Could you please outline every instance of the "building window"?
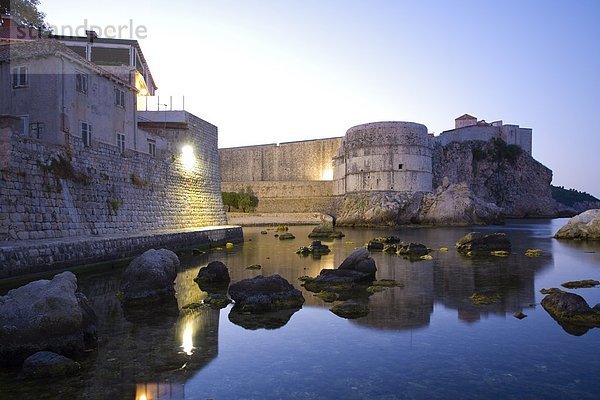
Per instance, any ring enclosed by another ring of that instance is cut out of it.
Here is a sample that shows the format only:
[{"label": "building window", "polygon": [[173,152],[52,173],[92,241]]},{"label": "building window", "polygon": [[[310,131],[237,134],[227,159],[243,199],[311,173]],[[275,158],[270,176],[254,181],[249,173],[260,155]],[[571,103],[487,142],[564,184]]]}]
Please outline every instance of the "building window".
[{"label": "building window", "polygon": [[88,92],[88,75],[82,72],[77,72],[76,75],[76,90],[84,94]]},{"label": "building window", "polygon": [[403,164],[399,164],[398,167],[399,170],[402,170],[403,168]]},{"label": "building window", "polygon": [[13,88],[22,88],[28,86],[28,66],[19,66],[12,69],[12,84]]},{"label": "building window", "polygon": [[116,143],[120,153],[123,154],[125,151],[125,134],[123,133],[118,133],[117,131],[116,136]]},{"label": "building window", "polygon": [[22,115],[17,117],[20,119],[18,127],[18,132],[15,132],[22,135],[26,135],[30,132],[28,131],[29,125],[29,116],[27,115]]},{"label": "building window", "polygon": [[81,124],[81,135],[82,141],[85,147],[89,147],[91,146],[92,136],[92,127],[89,123],[83,122]]},{"label": "building window", "polygon": [[148,151],[151,156],[155,157],[156,155],[156,141],[152,139],[148,139]]},{"label": "building window", "polygon": [[44,123],[38,122],[36,123],[30,123],[29,126],[29,131],[31,135],[38,139],[43,136],[44,132]]},{"label": "building window", "polygon": [[125,91],[117,88],[115,88],[115,105],[119,107],[125,108]]}]

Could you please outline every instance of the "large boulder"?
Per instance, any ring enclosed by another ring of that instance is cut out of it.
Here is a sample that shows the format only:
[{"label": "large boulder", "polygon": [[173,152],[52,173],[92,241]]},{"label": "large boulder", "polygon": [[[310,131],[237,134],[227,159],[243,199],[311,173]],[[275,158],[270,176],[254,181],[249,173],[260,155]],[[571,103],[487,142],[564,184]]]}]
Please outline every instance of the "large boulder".
[{"label": "large boulder", "polygon": [[22,370],[24,376],[32,378],[39,378],[62,377],[71,375],[79,372],[81,368],[80,364],[71,359],[52,352],[42,351],[29,356],[23,363]]},{"label": "large boulder", "polygon": [[123,273],[121,284],[121,290],[122,294],[121,299],[125,305],[138,305],[163,301],[165,298],[172,299],[175,293],[174,283],[179,265],[179,260],[176,254],[169,250],[165,249],[156,250],[152,249],[145,252],[140,256],[133,260]]},{"label": "large boulder", "polygon": [[300,308],[305,300],[300,290],[294,288],[289,282],[279,275],[265,276],[260,275],[251,279],[245,279],[233,284],[229,288],[229,295],[235,302],[236,311],[251,312],[269,312],[283,309]]},{"label": "large boulder", "polygon": [[226,289],[231,280],[230,277],[227,266],[223,263],[219,261],[212,261],[207,266],[200,268],[197,277],[193,280],[197,283],[201,290],[208,292],[219,292]]},{"label": "large boulder", "polygon": [[585,300],[581,296],[569,292],[557,291],[546,296],[541,303],[544,309],[568,332],[575,335],[581,335],[587,332],[588,328],[600,327],[600,304],[598,304],[592,309]]},{"label": "large boulder", "polygon": [[346,269],[360,272],[365,273],[370,275],[374,278],[377,270],[375,262],[371,257],[369,251],[365,248],[359,248],[348,256],[342,263],[338,268],[338,269],[342,270]]},{"label": "large boulder", "polygon": [[487,235],[480,232],[471,232],[456,242],[456,248],[459,253],[467,255],[489,255],[493,252],[502,251],[510,252],[511,248],[511,243],[505,233],[495,233]]},{"label": "large boulder", "polygon": [[77,291],[77,279],[72,272],[64,272],[57,275],[51,280],[39,280],[10,291],[4,296],[0,296],[0,363],[9,364],[17,364],[38,351],[48,350],[65,355],[76,355],[96,346],[97,318],[86,297]]},{"label": "large boulder", "polygon": [[566,225],[564,226],[553,236],[558,239],[570,239],[593,240],[600,240],[600,209],[593,209],[584,212],[570,219]]}]

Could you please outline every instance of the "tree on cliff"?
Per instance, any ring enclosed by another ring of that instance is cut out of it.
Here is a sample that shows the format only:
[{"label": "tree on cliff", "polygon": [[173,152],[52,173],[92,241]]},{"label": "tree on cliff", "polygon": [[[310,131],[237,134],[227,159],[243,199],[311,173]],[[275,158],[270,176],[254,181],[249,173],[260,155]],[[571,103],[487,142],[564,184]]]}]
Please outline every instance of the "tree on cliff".
[{"label": "tree on cliff", "polygon": [[38,9],[41,0],[0,0],[0,14],[4,15],[8,14],[17,19],[21,23],[27,26],[42,29],[47,29],[48,27],[45,21],[45,14]]}]

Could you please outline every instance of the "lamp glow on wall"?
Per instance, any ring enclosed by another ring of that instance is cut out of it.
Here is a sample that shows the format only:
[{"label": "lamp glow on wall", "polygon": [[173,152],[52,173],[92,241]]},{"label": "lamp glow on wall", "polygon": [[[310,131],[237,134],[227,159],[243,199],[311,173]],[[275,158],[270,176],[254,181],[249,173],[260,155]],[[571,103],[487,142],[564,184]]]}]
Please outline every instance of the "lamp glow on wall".
[{"label": "lamp glow on wall", "polygon": [[329,166],[325,168],[324,168],[321,173],[321,180],[328,181],[334,180],[333,179],[333,168]]},{"label": "lamp glow on wall", "polygon": [[184,145],[181,149],[181,161],[184,168],[187,172],[191,172],[195,167],[197,162],[193,147],[190,145]]}]

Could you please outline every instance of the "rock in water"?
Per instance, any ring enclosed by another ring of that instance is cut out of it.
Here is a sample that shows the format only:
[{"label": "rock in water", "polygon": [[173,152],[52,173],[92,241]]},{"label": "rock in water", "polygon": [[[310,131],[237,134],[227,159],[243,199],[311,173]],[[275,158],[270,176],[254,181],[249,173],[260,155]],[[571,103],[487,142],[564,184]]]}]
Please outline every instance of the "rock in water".
[{"label": "rock in water", "polygon": [[295,236],[291,233],[287,232],[280,235],[279,236],[279,240],[290,240],[295,239]]},{"label": "rock in water", "polygon": [[30,356],[24,361],[22,369],[23,374],[27,377],[36,378],[61,377],[71,375],[78,372],[81,368],[80,364],[70,359],[55,353],[46,351],[40,351]]},{"label": "rock in water", "polygon": [[305,300],[300,291],[296,289],[286,280],[279,275],[265,276],[260,275],[254,278],[243,280],[231,285],[229,289],[229,295],[235,302],[235,308],[240,311],[247,312],[269,312],[283,309],[300,308]]},{"label": "rock in water", "polygon": [[418,243],[411,243],[407,244],[403,244],[398,247],[397,254],[400,255],[405,256],[409,258],[415,259],[419,259],[420,257],[428,255],[431,251],[425,245]]},{"label": "rock in water", "polygon": [[469,255],[491,255],[492,252],[501,251],[505,251],[510,252],[511,248],[511,243],[507,236],[503,233],[496,233],[488,235],[478,232],[471,232],[456,242],[456,250],[462,254]]},{"label": "rock in water", "polygon": [[352,270],[368,274],[374,278],[377,270],[375,262],[371,257],[369,251],[364,248],[360,248],[349,255],[342,263],[337,269],[343,270],[345,269]]},{"label": "rock in water", "polygon": [[600,209],[593,209],[584,212],[570,219],[566,225],[564,226],[553,236],[558,239],[570,239],[593,240],[600,240]]},{"label": "rock in water", "polygon": [[96,346],[96,336],[97,316],[91,308],[87,299],[83,294],[77,292],[77,280],[74,274],[70,272],[64,272],[57,275],[51,280],[39,280],[8,292],[6,296],[0,297],[0,363],[9,364],[17,364],[38,351],[47,350],[67,355],[75,355]]},{"label": "rock in water", "polygon": [[595,327],[600,327],[600,314],[595,308],[591,308],[585,300],[580,296],[576,294],[567,292],[558,292],[548,295],[543,299],[541,303],[545,310],[555,319],[560,323],[565,323],[573,325],[577,325]]},{"label": "rock in water", "polygon": [[219,261],[211,261],[207,266],[200,268],[197,277],[193,280],[197,282],[201,289],[203,285],[210,286],[227,286],[231,279],[226,265]]},{"label": "rock in water", "polygon": [[314,239],[330,239],[341,238],[345,236],[341,231],[336,231],[331,222],[324,222],[313,229],[311,233],[308,236],[309,238]]},{"label": "rock in water", "polygon": [[177,275],[177,269],[179,266],[179,260],[176,254],[169,250],[165,249],[155,250],[152,248],[133,260],[123,273],[121,284],[122,300],[125,305],[138,305],[161,301],[166,298],[170,299],[174,298],[175,291],[174,286],[174,281]]},{"label": "rock in water", "polygon": [[348,319],[353,319],[362,317],[367,316],[370,310],[367,305],[363,303],[352,300],[348,300],[338,304],[337,304],[329,310],[338,316]]}]

